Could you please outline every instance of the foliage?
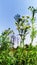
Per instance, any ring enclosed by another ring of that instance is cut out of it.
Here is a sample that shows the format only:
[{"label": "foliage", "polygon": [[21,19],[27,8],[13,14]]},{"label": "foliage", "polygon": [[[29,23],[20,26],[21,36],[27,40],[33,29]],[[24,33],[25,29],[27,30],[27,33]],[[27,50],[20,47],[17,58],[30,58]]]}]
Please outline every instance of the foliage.
[{"label": "foliage", "polygon": [[[37,65],[37,52],[35,48],[33,47],[31,45],[32,49],[31,50],[30,46],[27,48],[19,48],[19,46],[14,54],[14,56],[16,60],[15,61],[15,65]],[[34,50],[35,49],[35,52]]]},{"label": "foliage", "polygon": [[[15,16],[16,23],[15,21],[17,28],[17,29],[21,38],[21,41],[23,41],[19,44],[23,43],[23,47],[18,47],[15,49],[16,48],[12,48],[10,47],[11,41],[9,37],[10,34],[15,32],[13,32],[13,29],[12,31],[9,27],[9,29],[4,31],[0,36],[0,47],[1,45],[0,50],[0,65],[37,65],[37,46],[33,47],[30,43],[30,45],[25,44],[27,45],[24,45],[24,41],[25,37],[27,34],[30,28],[32,29],[31,36],[32,41],[30,42],[32,43],[34,38],[35,38],[37,32],[34,27],[35,18],[34,15],[36,14],[33,14],[37,11],[32,7],[29,7],[29,8],[32,12],[32,17],[31,18],[28,16],[25,17],[25,16],[20,17],[20,15]],[[29,22],[31,19],[32,27],[30,26]]]},{"label": "foliage", "polygon": [[36,37],[37,31],[35,28],[34,23],[35,25],[35,14],[37,13],[37,9],[36,9],[32,6],[31,8],[31,5],[28,9],[32,12],[32,17],[30,18],[31,24],[31,37],[30,35],[31,39],[31,44],[32,44],[35,37]]},{"label": "foliage", "polygon": [[26,48],[22,48],[18,47],[16,50],[15,52],[14,50],[14,54],[12,50],[13,55],[11,56],[7,50],[6,50],[2,52],[1,51],[0,58],[0,65],[37,65],[37,50],[36,49],[37,47],[29,46],[27,47],[29,48],[24,47]]},{"label": "foliage", "polygon": [[30,27],[29,23],[28,25],[29,21],[29,16],[24,17],[26,16],[19,17],[21,16],[18,14],[14,17],[16,21],[15,23],[17,27],[17,29],[21,38],[21,40],[20,47],[22,42],[23,43],[23,47],[24,47],[24,43],[25,37],[28,33],[28,31]]},{"label": "foliage", "polygon": [[10,34],[14,31],[10,30],[10,27],[9,29],[4,31],[0,36],[0,47],[1,45],[0,50],[0,64],[3,65],[10,65],[11,63],[11,59],[12,59],[9,54],[10,50],[10,44],[11,42],[9,38],[9,34]]},{"label": "foliage", "polygon": [[2,50],[8,49],[11,42],[9,36],[12,32],[13,34],[13,30],[10,30],[10,27],[9,29],[4,31],[0,36],[0,43]]}]

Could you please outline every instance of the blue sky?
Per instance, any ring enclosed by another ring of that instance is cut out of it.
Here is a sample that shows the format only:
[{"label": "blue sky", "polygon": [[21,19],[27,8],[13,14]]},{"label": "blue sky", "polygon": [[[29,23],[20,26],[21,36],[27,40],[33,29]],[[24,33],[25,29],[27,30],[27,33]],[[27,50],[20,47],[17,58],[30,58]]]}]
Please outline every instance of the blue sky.
[{"label": "blue sky", "polygon": [[14,17],[17,13],[21,15],[21,16],[24,15],[30,15],[30,12],[28,11],[28,7],[31,6],[37,7],[37,0],[32,1],[34,0],[0,0],[0,33],[4,30],[10,27],[12,29],[16,32],[14,33],[17,33],[15,23]]}]

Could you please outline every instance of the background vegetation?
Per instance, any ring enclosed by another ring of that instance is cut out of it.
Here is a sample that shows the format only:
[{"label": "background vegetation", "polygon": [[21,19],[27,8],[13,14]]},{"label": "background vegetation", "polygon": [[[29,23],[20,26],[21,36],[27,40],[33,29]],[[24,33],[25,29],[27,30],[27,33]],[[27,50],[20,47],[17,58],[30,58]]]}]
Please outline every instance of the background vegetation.
[{"label": "background vegetation", "polygon": [[[17,29],[21,38],[20,46],[19,46],[15,49],[13,45],[15,45],[11,42],[11,41],[9,36],[11,33],[14,34],[13,29],[12,31],[9,27],[9,29],[4,31],[0,36],[0,65],[37,65],[37,44],[34,48],[34,46],[32,46],[33,41],[37,34],[37,30],[35,30],[34,24],[36,19],[35,18],[35,13],[37,13],[37,9],[35,9],[35,8],[30,6],[28,9],[30,9],[32,13],[32,17],[28,16],[22,16],[22,17],[18,14],[14,17],[16,21],[15,22],[15,23],[17,27]],[[31,43],[29,45],[25,44],[24,43],[24,42],[26,35],[30,33],[29,31],[31,31],[31,36],[30,34],[31,39]],[[11,46],[11,43],[12,43],[12,48]],[[22,46],[23,43],[23,48]],[[31,22],[31,26],[30,24]],[[29,24],[29,22],[30,22],[30,23]]]}]

